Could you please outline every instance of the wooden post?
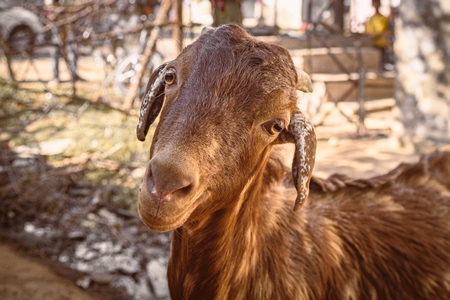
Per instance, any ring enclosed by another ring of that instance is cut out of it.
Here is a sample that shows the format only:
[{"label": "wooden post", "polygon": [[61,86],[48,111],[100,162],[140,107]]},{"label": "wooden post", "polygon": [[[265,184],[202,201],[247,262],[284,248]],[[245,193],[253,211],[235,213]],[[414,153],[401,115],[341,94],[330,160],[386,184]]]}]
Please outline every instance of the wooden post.
[{"label": "wooden post", "polygon": [[175,16],[176,14],[175,21],[175,25],[173,29],[173,37],[175,42],[176,42],[178,55],[182,50],[183,46],[183,29],[182,8],[182,0],[172,0],[175,8]]}]

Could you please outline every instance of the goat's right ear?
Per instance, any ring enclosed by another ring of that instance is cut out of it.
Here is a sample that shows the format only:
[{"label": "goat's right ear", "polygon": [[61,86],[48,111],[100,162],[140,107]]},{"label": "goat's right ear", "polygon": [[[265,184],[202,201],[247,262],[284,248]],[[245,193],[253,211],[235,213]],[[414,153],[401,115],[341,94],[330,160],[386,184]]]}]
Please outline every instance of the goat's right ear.
[{"label": "goat's right ear", "polygon": [[167,63],[164,63],[155,70],[152,74],[147,85],[145,95],[142,101],[139,118],[139,122],[136,129],[137,137],[140,141],[144,141],[147,134],[150,126],[154,121],[160,112],[163,105],[165,95],[164,91],[165,85],[164,78],[166,70]]},{"label": "goat's right ear", "polygon": [[295,187],[297,190],[297,196],[294,207],[294,211],[298,211],[303,205],[309,194],[309,186],[315,162],[316,143],[317,143],[314,127],[298,108],[293,114],[289,126],[289,131],[293,137],[295,148],[295,152],[292,167],[292,173]]},{"label": "goat's right ear", "polygon": [[277,143],[295,143],[295,152],[292,167],[292,174],[297,194],[294,207],[294,211],[298,211],[303,205],[309,194],[309,187],[315,162],[316,142],[317,144],[316,137],[314,128],[310,121],[302,113],[297,107],[292,114],[288,130],[283,130],[277,139]]}]

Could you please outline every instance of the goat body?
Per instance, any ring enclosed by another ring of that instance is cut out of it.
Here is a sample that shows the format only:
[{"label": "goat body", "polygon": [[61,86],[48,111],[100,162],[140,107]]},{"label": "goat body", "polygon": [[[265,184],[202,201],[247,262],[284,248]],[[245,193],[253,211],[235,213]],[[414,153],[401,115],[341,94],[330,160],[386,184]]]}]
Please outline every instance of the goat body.
[{"label": "goat body", "polygon": [[[313,128],[297,108],[297,89],[310,92],[311,82],[303,72],[297,72],[287,51],[281,47],[257,41],[236,25],[224,25],[203,34],[174,60],[164,64],[152,74],[142,106],[138,130],[139,139],[144,140],[150,124],[161,114],[150,151],[151,157],[141,189],[138,204],[141,219],[151,229],[158,231],[174,230],[168,272],[169,287],[173,299],[450,299],[450,152],[436,152],[422,158],[417,164],[401,165],[386,175],[366,180],[353,180],[335,174],[327,180],[311,177],[315,153],[315,138]],[[292,172],[294,185],[287,184],[286,177],[291,174],[275,144],[295,142],[296,148]],[[292,212],[293,202],[298,209],[308,195],[306,203],[300,211]]]}]

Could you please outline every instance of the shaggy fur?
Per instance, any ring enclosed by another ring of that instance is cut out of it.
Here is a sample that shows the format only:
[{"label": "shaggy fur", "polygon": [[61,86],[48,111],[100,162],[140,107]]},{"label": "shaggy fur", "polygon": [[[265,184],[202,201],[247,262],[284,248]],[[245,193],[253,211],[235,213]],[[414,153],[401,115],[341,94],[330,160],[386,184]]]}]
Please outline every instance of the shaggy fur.
[{"label": "shaggy fur", "polygon": [[[336,174],[326,180],[313,177],[310,184],[310,195],[303,208],[296,213],[292,209],[298,191],[285,180],[292,173],[284,164],[275,144],[288,140],[283,135],[290,130],[289,122],[295,112],[297,100],[296,87],[299,80],[288,51],[280,47],[257,41],[235,25],[227,25],[209,31],[184,50],[177,59],[164,65],[153,78],[167,83],[163,88],[149,84],[152,96],[157,91],[165,94],[165,101],[150,151],[151,158],[139,196],[139,211],[142,221],[151,229],[159,231],[174,230],[168,272],[171,299],[421,299],[448,299],[450,293],[450,152],[436,152],[424,157],[416,164],[404,164],[385,175],[367,180],[354,180]],[[151,121],[145,121],[137,130],[144,137]],[[156,100],[158,107],[148,117],[154,119],[160,108],[163,95]],[[176,78],[163,75],[169,70]],[[145,119],[149,113],[146,107],[142,115]],[[277,125],[283,130],[277,134]]]}]

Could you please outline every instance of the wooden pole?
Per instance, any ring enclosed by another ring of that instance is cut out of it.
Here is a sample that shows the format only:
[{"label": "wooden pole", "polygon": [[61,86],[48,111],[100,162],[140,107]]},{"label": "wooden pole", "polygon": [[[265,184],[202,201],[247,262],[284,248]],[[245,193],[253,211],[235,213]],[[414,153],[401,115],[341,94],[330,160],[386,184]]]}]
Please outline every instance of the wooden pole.
[{"label": "wooden pole", "polygon": [[175,13],[176,17],[175,18],[175,25],[173,29],[173,37],[175,42],[176,42],[178,55],[182,50],[183,46],[183,28],[182,7],[182,0],[171,0],[174,1]]}]

